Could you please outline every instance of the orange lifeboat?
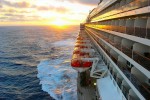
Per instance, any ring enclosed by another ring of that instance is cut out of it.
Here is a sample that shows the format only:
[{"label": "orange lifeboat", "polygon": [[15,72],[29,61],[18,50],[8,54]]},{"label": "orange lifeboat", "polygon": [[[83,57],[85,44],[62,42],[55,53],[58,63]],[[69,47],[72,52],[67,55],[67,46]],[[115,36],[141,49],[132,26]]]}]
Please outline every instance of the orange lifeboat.
[{"label": "orange lifeboat", "polygon": [[75,54],[74,54],[71,61],[71,66],[76,70],[79,72],[83,72],[87,70],[91,67],[92,67],[93,62],[92,61],[84,60],[84,58],[82,58],[82,56]]},{"label": "orange lifeboat", "polygon": [[93,57],[94,49],[92,49],[86,50],[88,49],[83,49],[76,47],[74,50],[71,62],[71,66],[76,70],[80,72],[81,72],[85,71],[91,67],[92,67],[93,63],[94,62],[90,59]]},{"label": "orange lifeboat", "polygon": [[77,38],[77,40],[75,44],[75,48],[74,49],[72,58],[71,62],[71,66],[76,70],[79,72],[83,72],[87,70],[93,66],[93,65],[95,66],[96,64],[92,64],[96,62],[97,58],[96,59],[94,58],[95,50],[93,49],[92,48],[91,42],[88,37],[84,32],[82,33],[80,32]]}]

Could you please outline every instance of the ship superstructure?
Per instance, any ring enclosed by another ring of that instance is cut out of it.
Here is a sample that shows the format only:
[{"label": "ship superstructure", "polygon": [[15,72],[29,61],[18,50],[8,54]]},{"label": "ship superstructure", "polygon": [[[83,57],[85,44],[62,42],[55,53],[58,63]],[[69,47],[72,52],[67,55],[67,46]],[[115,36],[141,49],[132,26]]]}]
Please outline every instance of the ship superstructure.
[{"label": "ship superstructure", "polygon": [[[97,99],[104,100],[150,100],[150,0],[101,0],[97,7],[92,10],[89,14],[87,18],[86,23],[82,24],[81,27],[82,32],[80,34],[84,33],[88,36],[95,51],[97,53],[95,57],[98,59],[98,63],[92,62],[88,69],[86,70],[90,72],[90,77],[96,78],[96,87]],[[112,95],[117,95],[115,99],[111,98]],[[116,92],[116,94],[113,93]],[[80,67],[82,66],[77,66]]]}]

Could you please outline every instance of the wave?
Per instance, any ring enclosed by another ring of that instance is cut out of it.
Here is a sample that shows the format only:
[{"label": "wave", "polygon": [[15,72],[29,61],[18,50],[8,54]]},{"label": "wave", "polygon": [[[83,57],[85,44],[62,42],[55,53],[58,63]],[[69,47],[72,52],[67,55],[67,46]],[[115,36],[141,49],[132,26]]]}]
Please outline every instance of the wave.
[{"label": "wave", "polygon": [[70,63],[70,59],[72,52],[74,41],[73,39],[69,39],[64,41],[59,41],[51,44],[57,49],[53,49],[56,51],[54,51],[53,56],[51,56],[49,60],[45,60],[41,61],[39,65],[37,67],[38,71],[38,75],[36,76],[40,79],[40,83],[42,86],[42,90],[48,92],[54,99],[59,100],[69,100],[74,99],[72,100],[77,100],[77,85],[76,80],[77,76],[77,72],[71,68]]}]

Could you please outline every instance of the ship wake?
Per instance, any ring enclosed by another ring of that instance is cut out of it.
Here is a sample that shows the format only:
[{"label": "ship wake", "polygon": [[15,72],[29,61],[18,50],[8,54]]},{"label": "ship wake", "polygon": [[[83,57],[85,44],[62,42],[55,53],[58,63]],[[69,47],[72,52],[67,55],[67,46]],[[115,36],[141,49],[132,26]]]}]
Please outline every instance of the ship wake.
[{"label": "ship wake", "polygon": [[38,71],[38,75],[36,76],[40,79],[40,83],[42,86],[42,90],[48,92],[54,99],[59,100],[69,100],[74,99],[72,100],[77,100],[77,85],[76,80],[77,76],[77,72],[70,67],[70,60],[72,52],[74,41],[74,40],[69,39],[64,41],[59,41],[52,44],[53,46],[53,52],[51,55],[50,59],[41,61],[39,65],[37,66]]}]

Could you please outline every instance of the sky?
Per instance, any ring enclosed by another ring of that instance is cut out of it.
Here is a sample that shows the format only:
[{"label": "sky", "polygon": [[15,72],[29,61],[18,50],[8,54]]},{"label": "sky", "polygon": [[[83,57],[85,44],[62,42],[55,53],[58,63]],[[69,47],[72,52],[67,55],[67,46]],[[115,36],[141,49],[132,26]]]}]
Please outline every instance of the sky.
[{"label": "sky", "polygon": [[100,0],[0,0],[0,26],[10,25],[8,26],[15,25],[78,25],[83,22],[84,22],[89,12],[90,11],[95,7],[96,7],[99,1]]}]

